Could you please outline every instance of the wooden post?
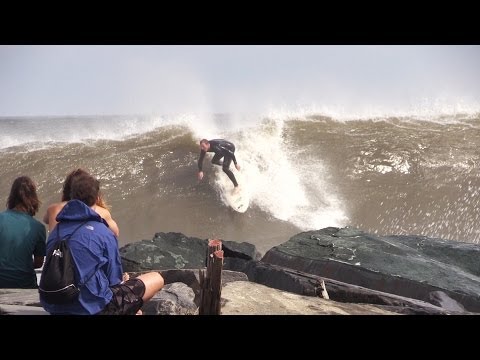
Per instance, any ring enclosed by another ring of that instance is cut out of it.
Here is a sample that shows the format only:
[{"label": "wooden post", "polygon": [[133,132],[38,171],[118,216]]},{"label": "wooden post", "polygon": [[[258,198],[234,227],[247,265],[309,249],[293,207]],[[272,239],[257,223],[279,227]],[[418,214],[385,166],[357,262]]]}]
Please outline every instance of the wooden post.
[{"label": "wooden post", "polygon": [[208,244],[206,276],[204,270],[200,270],[199,273],[201,292],[199,315],[220,315],[221,306],[220,302],[221,294],[221,279],[223,264],[223,255],[222,244],[220,240],[210,239]]}]

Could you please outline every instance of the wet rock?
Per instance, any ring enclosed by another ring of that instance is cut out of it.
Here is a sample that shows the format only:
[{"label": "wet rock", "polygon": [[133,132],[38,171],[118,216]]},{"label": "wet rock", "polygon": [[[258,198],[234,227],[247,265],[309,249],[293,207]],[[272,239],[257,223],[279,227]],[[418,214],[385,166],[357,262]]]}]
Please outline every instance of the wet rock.
[{"label": "wet rock", "polygon": [[288,241],[269,250],[261,260],[264,262],[380,291],[432,303],[431,292],[441,291],[464,307],[467,311],[480,312],[480,264],[478,260],[480,253],[480,245],[416,236],[375,236],[353,228],[329,228],[301,233],[294,236]]},{"label": "wet rock", "polygon": [[[202,239],[194,237],[188,237],[180,233],[171,232],[167,233],[160,232],[155,234],[153,240],[143,240],[139,242],[128,244],[120,249],[120,253],[124,270],[128,272],[135,272],[149,270],[174,269],[183,269],[204,268],[205,264],[208,245],[208,239]],[[229,270],[235,270],[242,267],[245,262],[252,260],[258,260],[261,256],[253,244],[244,242],[240,243],[231,241],[222,240],[222,249],[224,252],[224,269]]]}]

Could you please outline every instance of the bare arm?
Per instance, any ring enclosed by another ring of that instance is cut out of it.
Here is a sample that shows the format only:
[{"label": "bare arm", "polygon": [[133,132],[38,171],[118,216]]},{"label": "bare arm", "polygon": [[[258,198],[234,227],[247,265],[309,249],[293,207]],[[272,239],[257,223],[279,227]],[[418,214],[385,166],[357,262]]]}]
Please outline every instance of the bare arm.
[{"label": "bare arm", "polygon": [[110,229],[118,238],[119,234],[119,228],[117,224],[113,219],[110,212],[106,209],[102,207],[96,205],[95,210],[108,224]]},{"label": "bare arm", "polygon": [[111,216],[109,220],[105,219],[109,225],[110,230],[118,237],[119,235],[119,228],[116,222],[115,222]]},{"label": "bare arm", "polygon": [[202,170],[203,161],[206,153],[205,151],[201,150],[200,155],[198,161],[198,171],[201,172]]},{"label": "bare arm", "polygon": [[53,231],[52,230],[56,225],[57,224],[56,217],[58,214],[63,208],[66,203],[67,202],[61,202],[59,203],[55,203],[50,205],[47,209],[47,211],[43,218],[43,222],[48,225],[48,227],[49,231]]}]

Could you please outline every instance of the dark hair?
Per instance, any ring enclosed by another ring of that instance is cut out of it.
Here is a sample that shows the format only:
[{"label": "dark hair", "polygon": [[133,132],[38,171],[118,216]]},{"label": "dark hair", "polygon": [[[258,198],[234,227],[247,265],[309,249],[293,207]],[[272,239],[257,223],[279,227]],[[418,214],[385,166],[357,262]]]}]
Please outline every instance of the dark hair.
[{"label": "dark hair", "polygon": [[25,176],[22,176],[15,179],[12,185],[10,193],[7,202],[7,209],[16,209],[27,213],[33,217],[37,212],[41,203],[37,196],[36,187],[33,181],[29,177]]},{"label": "dark hair", "polygon": [[[63,184],[62,197],[61,201],[67,201],[71,200],[71,184],[73,179],[78,176],[83,175],[90,175],[86,170],[79,168],[74,170],[68,174]],[[97,205],[106,209],[110,211],[111,207],[104,198],[100,190],[96,205]]]},{"label": "dark hair", "polygon": [[205,143],[209,144],[208,143],[210,142],[206,139],[202,139],[201,141],[200,139],[200,144]]},{"label": "dark hair", "polygon": [[90,175],[87,171],[80,168],[74,170],[68,174],[64,182],[63,187],[62,196],[62,200],[60,201],[67,201],[71,200],[71,195],[70,197],[71,189],[71,184],[73,179],[78,176],[83,175]]},{"label": "dark hair", "polygon": [[83,201],[87,206],[93,206],[96,202],[99,195],[100,182],[89,174],[83,174],[74,177],[71,183],[71,187],[70,198],[71,200],[75,199]]}]

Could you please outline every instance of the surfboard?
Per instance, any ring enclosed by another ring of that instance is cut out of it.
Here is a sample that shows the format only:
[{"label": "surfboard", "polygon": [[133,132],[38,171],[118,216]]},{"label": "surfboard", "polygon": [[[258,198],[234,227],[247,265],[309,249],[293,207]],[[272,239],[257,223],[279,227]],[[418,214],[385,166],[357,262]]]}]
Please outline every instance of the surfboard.
[{"label": "surfboard", "polygon": [[215,183],[223,202],[237,212],[244,213],[248,209],[250,200],[250,194],[247,180],[244,173],[236,170],[233,166],[231,168],[237,180],[239,187],[234,193],[233,189],[233,185],[231,181],[223,171],[221,167],[215,166],[215,170],[216,176]]},{"label": "surfboard", "polygon": [[230,188],[224,191],[223,195],[226,201],[230,206],[234,210],[238,212],[243,213],[248,209],[249,203],[249,198],[248,194],[246,190],[240,186],[240,188],[235,192]]}]

